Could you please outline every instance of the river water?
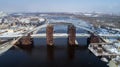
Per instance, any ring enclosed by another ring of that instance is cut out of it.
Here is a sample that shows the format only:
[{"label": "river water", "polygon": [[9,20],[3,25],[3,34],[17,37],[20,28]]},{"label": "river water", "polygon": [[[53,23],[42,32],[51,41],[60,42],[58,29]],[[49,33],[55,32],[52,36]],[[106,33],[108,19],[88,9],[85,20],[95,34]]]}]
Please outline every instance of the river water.
[{"label": "river water", "polygon": [[[46,45],[46,39],[44,38],[34,38],[34,43],[32,47],[14,47],[9,50],[0,56],[0,67],[107,67],[106,63],[102,62],[101,60],[88,50],[86,46],[87,46],[87,38],[77,38],[78,44],[79,42],[78,47],[69,47],[67,42],[67,38],[58,38],[54,39],[54,47],[50,47]],[[89,28],[90,28],[90,25],[87,23],[77,19],[72,19],[68,17],[47,17],[49,20],[51,22],[56,21],[54,22],[61,21],[66,21],[66,20],[73,23],[75,25],[83,24],[84,25]],[[55,34],[56,33],[67,33],[67,26],[60,26],[58,25],[54,27]],[[77,29],[77,33],[87,33],[87,31],[81,29]],[[39,33],[44,33],[45,31],[45,29],[41,29],[43,30],[38,32]]]}]

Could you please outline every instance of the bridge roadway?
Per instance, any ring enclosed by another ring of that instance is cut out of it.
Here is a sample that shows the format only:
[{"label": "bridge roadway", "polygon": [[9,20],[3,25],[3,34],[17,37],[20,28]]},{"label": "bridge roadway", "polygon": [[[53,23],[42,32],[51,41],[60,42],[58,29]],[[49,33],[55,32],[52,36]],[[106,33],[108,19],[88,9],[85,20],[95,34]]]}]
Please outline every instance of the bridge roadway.
[{"label": "bridge roadway", "polygon": [[11,48],[13,46],[14,46],[15,43],[21,38],[23,37],[17,37],[19,38],[15,39],[9,41],[2,44],[0,44],[0,54],[4,53],[5,52]]},{"label": "bridge roadway", "polygon": [[[22,36],[25,36],[29,33],[33,32],[34,33],[30,36],[33,38],[39,38],[37,37],[42,38],[42,37],[45,38],[46,36],[46,34],[45,33],[37,34],[35,33],[38,31],[42,29],[42,28],[46,28],[48,24],[49,26],[49,24],[56,25],[71,25],[72,23],[63,22],[59,23],[51,23],[47,22],[46,24],[41,25],[37,27],[32,30],[27,30],[29,31],[24,32],[25,34],[11,35],[13,36],[9,35],[0,35],[0,38],[14,38]],[[97,35],[101,37],[120,37],[120,33],[119,35],[117,34],[97,34]],[[56,38],[59,37],[57,38],[62,37],[68,37],[68,34],[66,33],[56,33],[52,35]],[[76,37],[89,37],[90,35],[91,34],[81,33],[76,33]],[[85,27],[81,26],[76,26],[76,28],[81,28],[90,32],[96,34],[94,31]]]},{"label": "bridge roadway", "polygon": [[[57,38],[65,38],[69,36],[67,33],[56,33],[52,35],[54,36],[52,37]],[[46,38],[46,33],[43,33],[39,34],[34,34],[30,36],[33,38]],[[104,37],[120,37],[120,35],[107,34],[101,34],[103,35],[99,34],[101,35],[98,34],[99,36]],[[90,37],[90,34],[82,33],[76,33],[76,37]]]},{"label": "bridge roadway", "polygon": [[[55,38],[67,38],[68,36],[68,34],[66,33],[54,33],[53,36]],[[42,33],[38,34],[32,34],[31,37],[34,38],[46,38],[46,33]],[[13,36],[8,35],[2,36],[4,35],[0,36],[0,38],[15,38],[23,36],[28,36],[26,35],[18,34],[20,35],[11,35]],[[98,34],[99,36],[104,37],[111,37],[115,38],[120,37],[120,35],[108,34]],[[90,34],[82,33],[76,33],[76,37],[90,37]]]}]

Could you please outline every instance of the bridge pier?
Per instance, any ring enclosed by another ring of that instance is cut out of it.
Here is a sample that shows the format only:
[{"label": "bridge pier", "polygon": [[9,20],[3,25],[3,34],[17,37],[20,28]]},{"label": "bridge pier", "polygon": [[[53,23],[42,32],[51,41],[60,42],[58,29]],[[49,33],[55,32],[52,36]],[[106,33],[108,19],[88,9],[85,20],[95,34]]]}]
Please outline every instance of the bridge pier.
[{"label": "bridge pier", "polygon": [[54,44],[53,41],[53,25],[48,25],[46,29],[46,37],[47,45],[52,46]]},{"label": "bridge pier", "polygon": [[68,34],[69,34],[68,38],[68,42],[70,46],[74,46],[75,45],[76,35],[76,29],[74,25],[69,25],[68,28]]},{"label": "bridge pier", "polygon": [[94,35],[95,34],[91,34],[90,38],[88,39],[90,40],[89,43],[99,43],[100,42],[100,38],[99,37]]},{"label": "bridge pier", "polygon": [[28,35],[21,38],[15,45],[22,46],[20,45],[27,46],[31,46],[33,44],[33,40],[30,35],[29,33]]},{"label": "bridge pier", "polygon": [[32,45],[33,43],[33,39],[29,36],[24,36],[26,37],[21,38],[21,45]]}]

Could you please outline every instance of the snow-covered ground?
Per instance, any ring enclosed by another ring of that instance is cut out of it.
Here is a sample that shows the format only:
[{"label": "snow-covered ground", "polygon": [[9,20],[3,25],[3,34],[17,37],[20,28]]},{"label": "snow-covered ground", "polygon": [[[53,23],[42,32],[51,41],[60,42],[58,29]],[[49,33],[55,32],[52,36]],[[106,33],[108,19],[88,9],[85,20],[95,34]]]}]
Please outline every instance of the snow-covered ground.
[{"label": "snow-covered ground", "polygon": [[3,17],[7,16],[7,13],[6,13],[2,11],[0,11],[0,18]]}]

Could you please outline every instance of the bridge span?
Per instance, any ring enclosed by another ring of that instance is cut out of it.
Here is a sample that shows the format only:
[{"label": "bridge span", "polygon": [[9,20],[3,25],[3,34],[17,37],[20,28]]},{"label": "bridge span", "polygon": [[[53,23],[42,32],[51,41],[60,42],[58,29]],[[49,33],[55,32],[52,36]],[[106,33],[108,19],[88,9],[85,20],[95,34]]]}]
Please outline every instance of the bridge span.
[{"label": "bridge span", "polygon": [[[55,38],[67,38],[69,35],[70,34],[64,33],[54,33],[53,36]],[[30,35],[32,39],[33,38],[46,38],[46,33],[39,33],[37,34],[32,34]],[[4,36],[0,36],[0,38],[15,38],[23,36],[27,36],[27,34],[25,35],[20,34],[18,35],[12,35],[14,36],[8,35]],[[120,37],[120,35],[108,34],[98,34],[99,36],[104,37],[109,37],[116,38]],[[90,37],[90,34],[84,33],[76,33],[76,37]]]},{"label": "bridge span", "polygon": [[[74,35],[74,38],[79,37],[90,37],[91,35],[91,34],[98,37],[103,40],[105,39],[102,37],[120,37],[120,35],[108,34],[97,34],[92,30],[88,28],[81,26],[83,25],[77,26],[75,26],[71,23],[65,22],[49,23],[47,20],[46,24],[44,24],[32,29],[32,30],[25,31],[24,34],[12,35],[13,36],[9,35],[1,35],[0,33],[0,38],[12,38],[25,37],[29,35],[31,38],[46,38],[50,36],[53,38],[62,38],[71,36],[72,38]],[[55,28],[53,26],[55,25],[67,25],[68,27],[68,33],[54,33],[53,29]],[[83,29],[87,31],[90,32],[89,34],[85,33],[76,33],[76,28],[80,29],[78,28]],[[36,34],[37,32],[38,31],[44,28],[45,28],[46,28],[46,33],[42,33]]]},{"label": "bridge span", "polygon": [[[103,37],[120,37],[120,35],[108,34],[97,34],[92,30],[82,26],[76,26],[76,27],[71,23],[62,22],[58,23],[52,23],[46,22],[48,23],[44,24],[32,29],[33,30],[28,30],[23,33],[25,34],[20,34],[14,35],[10,36],[12,35],[2,35],[3,33],[7,33],[5,32],[4,32],[0,34],[0,38],[12,38],[16,40],[12,40],[12,44],[11,41],[4,44],[6,45],[10,44],[8,48],[5,50],[1,52],[0,53],[1,53],[7,50],[11,47],[14,46],[15,43],[18,42],[21,44],[26,45],[30,45],[32,41],[32,38],[46,38],[46,40],[47,44],[51,46],[51,45],[55,44],[53,42],[55,41],[53,41],[54,39],[52,38],[68,38],[68,42],[70,45],[74,45],[78,43],[77,42],[76,37],[86,37],[90,40],[87,42],[92,43],[98,43],[102,42],[102,40],[105,42]],[[68,27],[68,33],[54,33],[54,28],[53,26],[56,25],[67,25]],[[89,33],[76,33],[76,28],[84,29],[85,30],[91,33],[87,34]],[[45,28],[46,28],[46,33],[41,33],[37,34],[37,30],[38,31],[42,29]],[[1,49],[2,49],[1,45],[0,48]]]}]

